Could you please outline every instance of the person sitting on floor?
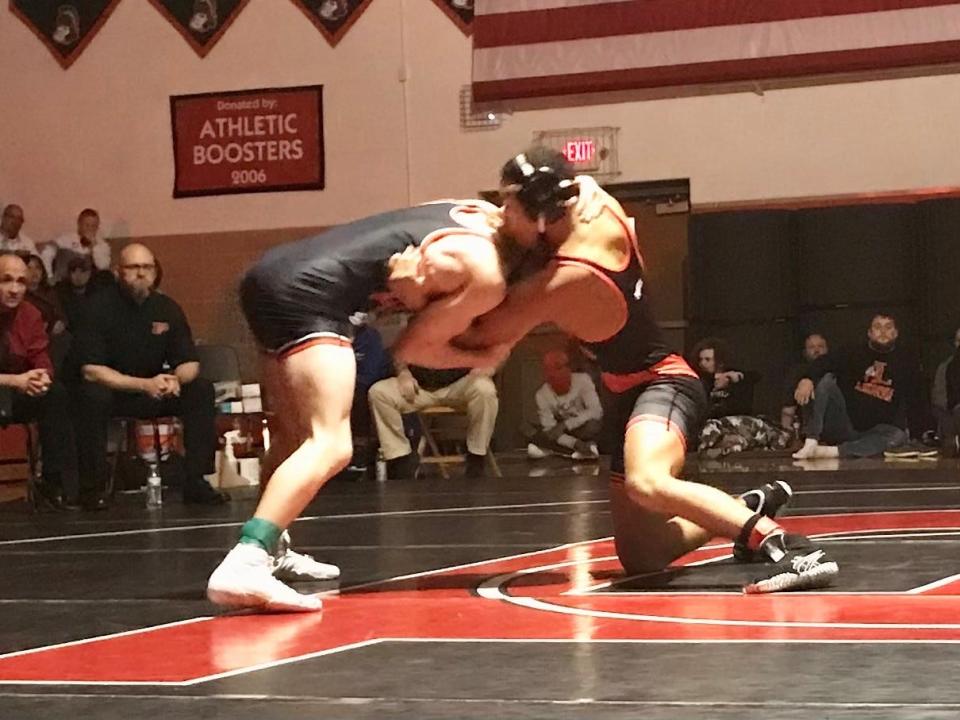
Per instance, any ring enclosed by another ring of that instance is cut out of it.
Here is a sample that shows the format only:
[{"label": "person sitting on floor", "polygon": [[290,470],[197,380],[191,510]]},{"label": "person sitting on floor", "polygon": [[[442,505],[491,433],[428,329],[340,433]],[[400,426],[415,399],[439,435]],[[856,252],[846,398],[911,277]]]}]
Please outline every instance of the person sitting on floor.
[{"label": "person sitting on floor", "polygon": [[805,376],[797,385],[795,396],[803,411],[804,446],[792,456],[797,460],[843,457],[874,457],[903,444],[908,440],[907,427],[918,430],[922,427],[919,395],[921,384],[920,368],[914,357],[898,345],[899,332],[895,318],[887,312],[878,312],[873,316],[867,331],[867,342],[847,347],[819,358],[810,365]]},{"label": "person sitting on floor", "polygon": [[937,420],[937,434],[940,439],[941,449],[945,456],[956,457],[960,452],[960,443],[957,436],[960,431],[960,327],[954,333],[953,339],[954,351],[949,357],[940,363],[935,374],[931,400],[934,414]]},{"label": "person sitting on floor", "polygon": [[538,412],[539,426],[527,428],[528,441],[527,452],[529,458],[540,459],[552,453],[568,455],[576,460],[594,459],[598,457],[597,439],[601,430],[603,410],[593,382],[588,373],[572,372],[569,357],[563,350],[553,350],[544,355],[542,361],[545,383],[537,390],[535,398]]},{"label": "person sitting on floor", "polygon": [[799,420],[796,401],[794,394],[798,383],[805,375],[810,364],[818,358],[828,353],[829,345],[824,335],[818,332],[809,332],[804,339],[804,347],[801,362],[791,367],[787,374],[787,380],[785,385],[780,422],[782,428],[796,434],[799,428]]},{"label": "person sitting on floor", "polygon": [[698,444],[699,451],[708,457],[718,457],[749,450],[781,450],[787,447],[791,438],[790,434],[765,418],[753,415],[753,390],[760,376],[757,372],[736,370],[730,367],[730,351],[726,342],[718,338],[706,338],[695,346],[691,357],[710,400],[709,414],[699,435]]}]

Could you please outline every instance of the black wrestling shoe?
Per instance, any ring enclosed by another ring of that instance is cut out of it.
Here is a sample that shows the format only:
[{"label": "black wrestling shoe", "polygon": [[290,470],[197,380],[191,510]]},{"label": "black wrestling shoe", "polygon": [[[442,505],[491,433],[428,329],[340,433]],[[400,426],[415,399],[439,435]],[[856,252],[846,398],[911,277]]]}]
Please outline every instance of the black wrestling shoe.
[{"label": "black wrestling shoe", "polygon": [[[792,498],[792,489],[789,484],[782,480],[764,484],[758,488],[748,491],[740,496],[749,509],[771,519],[776,517]],[[733,557],[742,562],[754,562],[765,558],[765,556],[748,548],[740,542],[734,542]]]},{"label": "black wrestling shoe", "polygon": [[767,572],[742,589],[745,594],[755,594],[816,589],[831,585],[839,573],[839,565],[805,536],[785,533],[780,533],[767,539],[764,544],[772,543],[774,547],[759,550],[770,557],[777,556],[781,558],[768,566]]}]

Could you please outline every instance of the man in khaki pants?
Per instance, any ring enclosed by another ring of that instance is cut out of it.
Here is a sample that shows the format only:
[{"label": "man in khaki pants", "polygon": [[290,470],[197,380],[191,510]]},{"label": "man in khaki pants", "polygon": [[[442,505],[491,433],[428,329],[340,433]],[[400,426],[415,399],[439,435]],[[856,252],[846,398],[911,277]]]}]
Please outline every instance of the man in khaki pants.
[{"label": "man in khaki pants", "polygon": [[399,366],[397,376],[376,382],[370,389],[368,397],[380,444],[387,463],[388,479],[414,478],[419,462],[418,454],[412,449],[404,430],[402,415],[438,405],[466,411],[468,424],[467,437],[466,476],[473,478],[483,476],[486,455],[493,432],[499,405],[496,386],[487,372],[463,369],[445,370],[434,370],[412,366]]}]

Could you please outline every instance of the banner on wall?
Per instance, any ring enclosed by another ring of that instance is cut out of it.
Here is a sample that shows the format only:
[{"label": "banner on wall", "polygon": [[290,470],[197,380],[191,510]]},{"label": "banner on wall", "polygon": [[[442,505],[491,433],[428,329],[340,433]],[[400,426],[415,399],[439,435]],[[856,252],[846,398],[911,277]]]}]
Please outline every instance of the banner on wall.
[{"label": "banner on wall", "polygon": [[175,96],[170,97],[175,167],[174,197],[324,189],[324,158],[322,86],[303,86]]},{"label": "banner on wall", "polygon": [[204,57],[219,40],[250,0],[149,0],[171,23],[200,57]]},{"label": "banner on wall", "polygon": [[474,16],[474,0],[434,0],[435,3],[448,15],[464,34],[470,35],[472,31],[472,27]]},{"label": "banner on wall", "polygon": [[292,0],[297,7],[305,14],[323,35],[331,46],[335,46],[368,6],[372,0]]},{"label": "banner on wall", "polygon": [[120,0],[10,0],[10,10],[26,24],[46,46],[65,70],[72,64],[99,30]]}]

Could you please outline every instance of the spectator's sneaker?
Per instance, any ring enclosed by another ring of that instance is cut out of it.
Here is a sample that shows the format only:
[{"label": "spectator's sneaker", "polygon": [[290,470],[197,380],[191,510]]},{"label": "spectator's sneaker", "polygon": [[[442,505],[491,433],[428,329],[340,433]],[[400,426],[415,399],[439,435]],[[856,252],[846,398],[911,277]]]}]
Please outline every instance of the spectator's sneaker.
[{"label": "spectator's sneaker", "polygon": [[44,480],[33,485],[33,491],[31,497],[35,511],[44,511],[49,510],[58,511],[65,508],[65,504],[62,492],[58,486],[48,480]]},{"label": "spectator's sneaker", "polygon": [[[790,485],[781,479],[743,493],[740,497],[751,510],[769,518],[774,519],[792,498],[792,489]],[[753,562],[764,559],[765,555],[759,551],[751,550],[739,542],[734,542],[733,557],[742,562]]]},{"label": "spectator's sneaker", "polygon": [[529,443],[526,450],[528,458],[536,460],[545,458],[552,453],[545,450],[533,443]]},{"label": "spectator's sneaker", "polygon": [[576,461],[585,460],[595,460],[599,457],[598,446],[594,443],[578,443],[578,447],[572,453],[571,458]]},{"label": "spectator's sneaker", "polygon": [[914,459],[919,457],[919,448],[911,443],[900,445],[885,450],[883,454],[886,459]]},{"label": "spectator's sneaker", "polygon": [[303,581],[319,581],[337,579],[340,575],[340,569],[335,565],[323,563],[315,560],[312,556],[296,552],[290,548],[290,534],[285,530],[281,537],[274,558],[273,576],[286,582]]},{"label": "spectator's sneaker", "polygon": [[486,455],[478,455],[467,451],[465,458],[465,476],[470,479],[476,479],[484,477],[486,470]]},{"label": "spectator's sneaker", "polygon": [[416,479],[420,471],[420,460],[419,455],[415,450],[406,455],[391,459],[386,461],[387,471],[387,479],[391,480]]},{"label": "spectator's sneaker", "polygon": [[822,588],[831,585],[840,572],[836,562],[830,559],[824,550],[817,548],[806,536],[783,533],[779,533],[764,542],[773,543],[781,558],[768,566],[770,571],[743,588],[743,592],[749,594],[757,594]]},{"label": "spectator's sneaker", "polygon": [[320,598],[315,595],[303,595],[274,577],[274,558],[258,545],[245,543],[238,543],[215,570],[208,581],[207,596],[210,601],[218,605],[234,608],[250,608],[270,611],[291,612],[319,611],[323,607]]}]

